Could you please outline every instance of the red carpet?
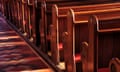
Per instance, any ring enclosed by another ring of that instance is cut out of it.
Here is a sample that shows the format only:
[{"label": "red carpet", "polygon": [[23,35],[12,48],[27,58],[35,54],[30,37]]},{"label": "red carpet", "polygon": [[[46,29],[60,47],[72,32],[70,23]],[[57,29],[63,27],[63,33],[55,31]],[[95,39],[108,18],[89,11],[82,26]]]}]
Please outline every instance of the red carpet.
[{"label": "red carpet", "polygon": [[109,69],[110,68],[102,68],[97,71],[99,72],[110,72]]}]

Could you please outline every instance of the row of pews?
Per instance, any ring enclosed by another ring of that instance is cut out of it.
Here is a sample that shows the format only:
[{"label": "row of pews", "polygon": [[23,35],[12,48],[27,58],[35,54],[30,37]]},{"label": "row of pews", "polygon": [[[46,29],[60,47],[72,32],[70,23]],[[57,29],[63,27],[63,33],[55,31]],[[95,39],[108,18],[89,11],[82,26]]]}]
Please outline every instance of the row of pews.
[{"label": "row of pews", "polygon": [[55,66],[59,68],[60,70],[58,71],[71,72],[118,72],[120,71],[120,67],[118,63],[120,63],[119,59],[120,57],[120,27],[120,2],[118,1],[107,0],[87,1],[80,1],[74,0],[76,1],[68,0],[1,0],[0,3],[0,10],[5,17],[12,23],[19,32],[21,34],[32,44],[36,46],[39,50],[45,53]]}]

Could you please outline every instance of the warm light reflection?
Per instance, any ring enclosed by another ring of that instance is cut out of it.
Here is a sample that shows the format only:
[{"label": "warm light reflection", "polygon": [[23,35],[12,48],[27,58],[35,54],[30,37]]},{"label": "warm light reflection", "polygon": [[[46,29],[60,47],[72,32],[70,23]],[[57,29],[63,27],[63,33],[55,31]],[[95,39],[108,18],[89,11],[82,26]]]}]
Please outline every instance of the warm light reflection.
[{"label": "warm light reflection", "polygon": [[0,37],[0,40],[5,39],[16,38],[21,38],[18,36],[3,36],[5,37]]},{"label": "warm light reflection", "polygon": [[15,31],[2,31],[4,32],[0,32],[0,34],[4,34],[11,33],[15,33]]},{"label": "warm light reflection", "polygon": [[33,70],[23,71],[19,71],[22,72],[54,72],[50,69],[40,69],[38,70]]},{"label": "warm light reflection", "polygon": [[32,57],[30,58],[25,58],[18,60],[14,60],[6,61],[2,61],[1,60],[0,65],[13,64],[26,63],[32,62],[40,59],[36,57]]},{"label": "warm light reflection", "polygon": [[26,43],[22,41],[20,42],[4,42],[0,43],[0,48],[1,46],[5,46],[8,45],[6,46],[13,45],[25,45]]},{"label": "warm light reflection", "polygon": [[8,47],[9,46],[10,47],[17,46],[15,45],[0,45],[0,47]]},{"label": "warm light reflection", "polygon": [[52,54],[49,50],[48,55],[51,56],[52,56]]},{"label": "warm light reflection", "polygon": [[58,44],[58,49],[61,50],[63,49],[63,44],[61,43]]},{"label": "warm light reflection", "polygon": [[59,65],[56,66],[58,67],[62,70],[65,70],[65,62],[60,62]]},{"label": "warm light reflection", "polygon": [[77,62],[81,61],[81,55],[80,54],[76,54],[74,57],[74,60]]}]

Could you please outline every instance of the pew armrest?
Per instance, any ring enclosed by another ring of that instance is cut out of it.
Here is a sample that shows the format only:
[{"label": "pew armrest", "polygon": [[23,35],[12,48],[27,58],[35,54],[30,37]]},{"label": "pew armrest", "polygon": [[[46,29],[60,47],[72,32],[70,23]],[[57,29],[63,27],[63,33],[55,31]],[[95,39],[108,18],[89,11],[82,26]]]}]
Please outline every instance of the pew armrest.
[{"label": "pew armrest", "polygon": [[120,72],[120,60],[117,58],[112,58],[112,60],[110,60],[109,66],[110,72]]},{"label": "pew armrest", "polygon": [[82,46],[81,51],[82,59],[87,59],[88,53],[88,43],[86,42],[82,42],[81,48]]}]

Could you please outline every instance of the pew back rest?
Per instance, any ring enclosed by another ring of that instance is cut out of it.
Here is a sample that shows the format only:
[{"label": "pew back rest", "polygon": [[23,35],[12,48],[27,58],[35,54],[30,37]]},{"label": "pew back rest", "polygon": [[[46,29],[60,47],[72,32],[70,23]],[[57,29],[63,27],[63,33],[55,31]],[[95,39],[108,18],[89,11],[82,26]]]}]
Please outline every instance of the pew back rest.
[{"label": "pew back rest", "polygon": [[[117,3],[109,3],[95,4],[81,5],[77,6],[76,4],[76,6],[70,5],[72,6],[68,6],[60,7],[62,6],[53,5],[53,9],[56,9],[57,10],[58,8],[58,15],[66,15],[68,11],[70,8],[74,10],[75,12],[80,11],[93,10],[100,9],[98,10],[102,9],[100,10],[105,9],[112,8],[116,8],[120,7],[120,3],[116,2]],[[55,10],[53,10],[53,11],[54,11]]]},{"label": "pew back rest", "polygon": [[27,0],[22,0],[22,3],[27,3]]},{"label": "pew back rest", "polygon": [[28,5],[33,5],[35,1],[33,0],[27,0]]},{"label": "pew back rest", "polygon": [[119,72],[120,70],[120,62],[119,58],[112,58],[109,63],[109,68],[110,72]]},{"label": "pew back rest", "polygon": [[[62,6],[56,5],[56,4],[52,6],[52,22],[53,26],[52,26],[54,30],[52,30],[51,34],[54,34],[52,35],[51,36],[51,48],[56,49],[56,51],[60,50],[58,46],[62,43],[62,36],[64,31],[67,31],[67,26],[66,28],[67,20],[66,22],[67,18],[67,12],[70,8],[74,10],[76,13],[76,16],[75,17],[79,20],[81,20],[81,22],[85,22],[82,20],[84,20],[84,16],[86,17],[88,14],[86,16],[85,15],[84,13],[83,15],[83,18],[82,16],[81,14],[79,18],[79,15],[77,13],[79,11],[85,13],[89,11],[92,13],[93,11],[93,13],[98,10],[100,11],[104,9],[104,10],[108,9],[112,9],[113,7],[113,9],[118,7],[118,8],[120,7],[120,3],[108,3],[106,4],[99,4],[91,5],[85,6],[87,5],[79,6]],[[88,30],[85,29],[86,25],[81,26],[80,28],[79,24],[78,27],[76,26],[75,34],[77,34],[74,36],[77,36],[75,40],[77,41],[75,45],[76,45],[77,48],[74,48],[78,50],[75,50],[79,52],[79,40],[81,41],[79,38],[80,38],[79,35],[83,36],[81,37],[85,36],[81,34],[85,33],[83,32],[87,33]],[[82,41],[83,41],[87,39],[85,38],[82,39]],[[78,35],[77,32],[81,33]],[[81,28],[84,29],[84,30],[79,29]],[[88,34],[86,34],[86,36],[88,36]],[[53,42],[54,41],[56,42]],[[56,47],[53,47],[54,46]]]},{"label": "pew back rest", "polygon": [[67,22],[68,20],[67,27],[67,32],[68,32],[72,35],[74,35],[73,39],[76,41],[72,41],[76,43],[75,44],[76,48],[75,47],[76,51],[80,51],[76,49],[78,49],[79,49],[81,42],[85,42],[84,41],[88,42],[89,38],[88,40],[89,36],[88,38],[89,34],[88,36],[89,32],[88,27],[88,20],[89,16],[94,15],[95,15],[102,19],[102,20],[115,19],[120,17],[120,13],[118,12],[120,12],[120,8],[117,8],[113,9],[109,9],[92,11],[88,12],[90,11],[76,12],[72,11],[74,10],[69,10],[72,12],[68,13]]},{"label": "pew back rest", "polygon": [[[113,19],[117,17],[118,19],[120,17],[119,10],[120,12],[120,8],[113,8],[109,9],[98,10],[88,11],[77,12],[73,13],[75,14],[73,18],[73,22],[78,23],[76,22],[80,23],[79,22],[83,23],[88,22],[88,17],[91,15],[97,15],[98,17],[103,19],[104,20],[109,19]],[[105,15],[105,19],[104,17]]]},{"label": "pew back rest", "polygon": [[[93,16],[89,19],[89,25],[88,23],[89,29],[89,47],[88,49],[89,53],[93,54],[92,56],[94,60],[93,59],[94,64],[96,64],[98,66],[97,69],[103,67],[107,67],[110,59],[113,57],[116,57],[117,56],[118,58],[120,53],[116,50],[118,50],[120,46],[116,44],[120,42],[117,41],[120,39],[119,37],[120,27],[119,23],[120,25],[120,17],[116,16],[114,16],[113,20],[112,18],[104,17],[105,16],[101,17],[100,17],[96,15],[95,15]],[[106,50],[108,50],[109,48],[109,52],[107,53],[106,54]],[[95,63],[94,61],[95,59]],[[119,36],[116,36],[117,35]]]},{"label": "pew back rest", "polygon": [[[64,56],[66,57],[65,60],[65,61],[69,61],[68,60],[67,58],[71,61],[68,62],[72,62],[74,63],[70,64],[69,63],[65,65],[70,65],[74,68],[75,63],[74,59],[75,58],[71,56],[75,56],[76,53],[80,53],[82,51],[80,51],[81,46],[80,46],[84,41],[89,43],[89,41],[94,41],[94,36],[93,38],[89,38],[89,33],[90,35],[88,25],[88,20],[89,16],[94,15],[98,16],[101,20],[107,20],[120,18],[119,16],[120,16],[119,14],[120,10],[119,8],[113,8],[115,9],[111,9],[105,10],[107,9],[100,10],[89,12],[90,11],[77,12],[77,13],[72,10],[71,9],[68,13],[67,20],[67,28],[66,35],[64,39],[64,42],[62,43],[66,43],[62,46],[64,46],[64,52],[67,52],[69,50],[68,54]],[[88,59],[87,57],[89,63],[88,64],[90,65],[88,65],[88,69],[90,69],[89,67],[90,67],[94,68],[91,70],[95,71],[93,70],[97,71],[97,68],[93,65],[95,64],[94,61],[97,60],[96,57],[97,53],[95,54],[94,55],[94,50],[93,45],[89,47],[93,47],[92,48],[88,48],[88,57],[87,55]],[[113,13],[115,15],[110,15]],[[87,16],[88,18],[86,18]],[[97,63],[96,64],[97,66]]]},{"label": "pew back rest", "polygon": [[[58,24],[58,26],[60,30],[59,30],[61,34],[61,30],[63,32],[65,28],[60,29],[62,24],[63,26],[64,24],[64,28],[66,23],[67,12],[70,8],[74,10],[76,12],[80,12],[78,11],[85,13],[83,11],[89,12],[90,10],[91,13],[96,11],[93,10],[104,10],[102,9],[106,10],[104,9],[115,8],[120,7],[120,3],[109,3],[107,4],[102,4],[104,5],[100,4],[93,5],[83,6],[76,6],[62,7],[58,7],[57,5],[53,5],[52,10],[52,23],[56,28],[57,26]],[[83,18],[81,19],[83,19],[85,18],[81,17],[75,16],[79,19]],[[61,35],[60,33],[59,35]]]}]

